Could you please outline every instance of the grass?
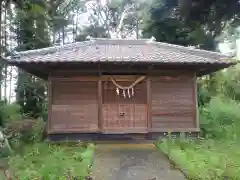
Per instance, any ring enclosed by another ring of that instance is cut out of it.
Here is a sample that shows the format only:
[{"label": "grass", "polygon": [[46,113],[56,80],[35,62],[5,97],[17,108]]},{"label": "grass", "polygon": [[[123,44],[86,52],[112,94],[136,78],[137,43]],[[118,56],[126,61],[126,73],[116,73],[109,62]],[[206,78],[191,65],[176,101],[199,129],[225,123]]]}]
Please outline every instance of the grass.
[{"label": "grass", "polygon": [[[6,167],[7,162],[7,158],[2,158],[4,157],[0,158],[0,177],[2,177],[4,176],[4,170]],[[3,178],[1,178],[1,179],[2,179]]]},{"label": "grass", "polygon": [[240,179],[240,153],[239,149],[240,145],[236,142],[232,142],[208,140],[199,140],[195,141],[185,140],[168,140],[166,139],[156,144],[158,148],[165,153],[174,164],[184,172],[188,179],[197,180],[212,180],[228,179],[234,180]]},{"label": "grass", "polygon": [[65,145],[67,144],[58,145],[43,143],[37,143],[39,144],[29,145],[25,146],[21,154],[17,154],[9,157],[9,163],[10,171],[14,176],[19,178],[20,180],[24,180],[37,178],[46,179],[60,179],[58,180],[66,179],[67,175],[67,172],[71,172],[72,177],[78,177],[78,179],[85,179],[84,177],[88,176],[90,172],[90,168],[89,167],[91,164],[94,151],[94,146],[90,145],[85,148],[80,145],[74,144],[76,145]]}]

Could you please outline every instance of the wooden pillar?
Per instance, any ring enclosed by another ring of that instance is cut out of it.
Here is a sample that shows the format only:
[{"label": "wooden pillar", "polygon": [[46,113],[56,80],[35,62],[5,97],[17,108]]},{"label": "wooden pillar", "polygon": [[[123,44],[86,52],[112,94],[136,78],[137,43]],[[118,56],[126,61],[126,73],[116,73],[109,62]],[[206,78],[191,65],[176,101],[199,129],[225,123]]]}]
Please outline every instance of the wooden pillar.
[{"label": "wooden pillar", "polygon": [[194,108],[194,112],[195,126],[198,130],[199,128],[199,124],[198,109],[198,98],[197,93],[198,95],[197,86],[197,77],[195,72],[193,79],[193,94]]},{"label": "wooden pillar", "polygon": [[102,122],[103,124],[102,117],[103,119],[102,114],[102,83],[101,74],[99,75],[98,84],[98,126],[99,130],[102,130]]},{"label": "wooden pillar", "polygon": [[52,108],[52,78],[50,73],[49,72],[48,81],[48,115],[47,128],[47,132],[50,133],[51,131],[51,124]]},{"label": "wooden pillar", "polygon": [[151,91],[151,77],[148,77],[146,82],[147,90],[147,125],[148,129],[151,129],[152,127],[152,106]]}]

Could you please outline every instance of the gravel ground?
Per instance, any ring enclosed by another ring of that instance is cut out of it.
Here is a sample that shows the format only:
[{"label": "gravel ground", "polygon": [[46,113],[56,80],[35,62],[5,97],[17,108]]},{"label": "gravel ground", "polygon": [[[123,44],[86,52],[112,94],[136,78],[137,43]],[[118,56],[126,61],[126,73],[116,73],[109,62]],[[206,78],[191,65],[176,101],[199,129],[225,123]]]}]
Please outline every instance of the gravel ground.
[{"label": "gravel ground", "polygon": [[172,168],[169,162],[163,154],[156,149],[154,145],[150,144],[100,144],[96,146],[96,153],[95,153],[93,169],[92,176],[94,180],[184,180],[186,179],[182,173],[178,170]]}]

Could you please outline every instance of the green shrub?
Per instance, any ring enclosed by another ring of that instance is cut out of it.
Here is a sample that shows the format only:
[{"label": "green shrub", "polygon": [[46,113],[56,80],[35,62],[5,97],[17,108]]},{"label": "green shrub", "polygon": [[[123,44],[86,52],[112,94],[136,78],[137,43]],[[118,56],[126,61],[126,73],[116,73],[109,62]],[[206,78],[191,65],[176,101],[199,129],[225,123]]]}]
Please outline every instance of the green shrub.
[{"label": "green shrub", "polygon": [[0,158],[7,157],[11,155],[11,151],[9,151],[9,150],[6,146],[4,147],[1,146],[0,149]]},{"label": "green shrub", "polygon": [[11,122],[6,125],[5,132],[7,135],[11,135],[10,141],[13,146],[17,147],[22,143],[31,143],[38,142],[42,140],[45,132],[45,122],[41,119],[23,119],[23,120]]},{"label": "green shrub", "polygon": [[76,143],[69,146],[64,144],[60,145],[53,144],[49,144],[43,142],[39,143],[35,143],[30,145],[26,145],[22,150],[21,154],[15,154],[9,158],[9,169],[12,175],[16,177],[21,180],[24,179],[43,179],[50,180],[54,179],[58,180],[69,179],[65,177],[68,171],[69,171],[73,177],[70,179],[87,179],[85,178],[90,172],[90,168],[92,164],[95,146],[92,144],[90,144],[85,148]]},{"label": "green shrub", "polygon": [[209,103],[209,102],[211,99],[211,95],[209,91],[204,87],[204,83],[202,82],[200,83],[198,83],[198,84],[197,88],[198,87],[197,91],[198,91],[197,95],[199,96],[197,96],[198,100],[198,106],[201,107],[208,103]]},{"label": "green shrub", "polygon": [[37,120],[33,126],[32,135],[31,141],[32,140],[34,142],[38,142],[42,141],[45,136],[46,130],[46,124],[44,120],[42,119],[37,119]]},{"label": "green shrub", "polygon": [[192,141],[186,138],[185,140],[181,139],[174,140],[170,139],[164,139],[160,142],[157,143],[157,148],[158,148],[167,155],[175,167],[180,168],[185,174],[188,178],[186,179],[208,180],[212,179],[216,180],[225,179],[232,179],[230,180],[240,179],[240,162],[239,144],[226,141],[208,140]]},{"label": "green shrub", "polygon": [[19,120],[22,118],[21,115],[21,106],[17,104],[7,104],[3,101],[0,101],[0,126],[2,126],[6,123]]},{"label": "green shrub", "polygon": [[200,109],[200,124],[202,136],[211,138],[222,139],[236,139],[239,134],[239,131],[237,127],[240,127],[240,105],[235,101],[231,100],[227,100],[219,97],[214,97],[210,102],[210,103]]}]

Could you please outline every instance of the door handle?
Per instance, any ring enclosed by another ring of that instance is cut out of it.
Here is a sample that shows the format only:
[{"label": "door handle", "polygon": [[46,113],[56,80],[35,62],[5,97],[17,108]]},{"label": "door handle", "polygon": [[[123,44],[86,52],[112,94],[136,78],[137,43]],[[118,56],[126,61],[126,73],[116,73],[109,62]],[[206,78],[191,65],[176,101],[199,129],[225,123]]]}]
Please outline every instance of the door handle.
[{"label": "door handle", "polygon": [[126,113],[122,112],[118,114],[121,116],[124,116],[125,114]]}]

